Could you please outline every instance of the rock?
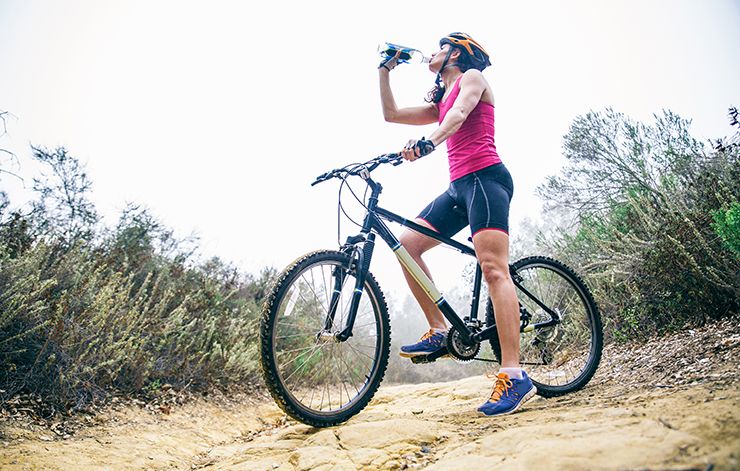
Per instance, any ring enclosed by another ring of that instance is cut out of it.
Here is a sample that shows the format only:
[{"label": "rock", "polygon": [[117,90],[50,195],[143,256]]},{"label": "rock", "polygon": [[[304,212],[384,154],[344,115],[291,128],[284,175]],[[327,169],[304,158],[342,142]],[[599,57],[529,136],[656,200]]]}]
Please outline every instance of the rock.
[{"label": "rock", "polygon": [[431,443],[437,441],[446,428],[445,424],[417,419],[388,419],[374,422],[356,423],[346,424],[336,430],[337,436],[345,448],[364,447],[380,449],[386,448],[396,444],[405,446],[412,445],[418,445],[422,443]]}]

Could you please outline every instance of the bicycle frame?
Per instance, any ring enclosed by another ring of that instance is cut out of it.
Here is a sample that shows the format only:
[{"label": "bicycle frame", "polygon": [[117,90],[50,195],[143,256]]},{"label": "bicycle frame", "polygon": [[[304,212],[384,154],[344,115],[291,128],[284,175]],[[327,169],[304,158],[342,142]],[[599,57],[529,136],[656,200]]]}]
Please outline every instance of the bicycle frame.
[{"label": "bicycle frame", "polygon": [[[480,331],[473,331],[444,298],[434,284],[413,259],[397,238],[388,228],[382,219],[397,223],[438,241],[472,257],[476,256],[474,248],[447,237],[385,209],[378,206],[378,198],[383,189],[380,184],[372,180],[367,171],[359,174],[372,189],[360,234],[348,237],[345,247],[354,247],[360,244],[365,244],[358,252],[356,282],[345,328],[335,338],[341,342],[351,337],[357,311],[374,249],[376,234],[390,247],[402,265],[420,285],[431,301],[435,303],[444,316],[459,333],[463,342],[470,345],[489,339],[497,333],[495,324]],[[528,321],[531,317],[520,302],[520,312],[522,321],[521,330],[526,331],[556,325],[560,320],[559,314],[548,307],[523,287],[514,270],[510,267],[513,282],[517,288],[551,316],[550,321],[529,325]],[[470,313],[466,320],[473,324],[477,323],[477,319],[482,281],[482,272],[480,264],[476,264]],[[337,276],[335,280],[335,289],[330,303],[326,326],[327,330],[332,324],[344,276]]]}]

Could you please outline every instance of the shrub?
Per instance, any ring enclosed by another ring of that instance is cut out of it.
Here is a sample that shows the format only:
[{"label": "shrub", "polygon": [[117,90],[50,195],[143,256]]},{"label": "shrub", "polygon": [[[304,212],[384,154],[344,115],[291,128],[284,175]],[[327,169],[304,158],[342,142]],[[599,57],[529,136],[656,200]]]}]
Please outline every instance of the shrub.
[{"label": "shrub", "polygon": [[713,210],[712,215],[713,221],[712,226],[727,248],[733,252],[736,256],[740,257],[740,204],[735,200],[728,209]]},{"label": "shrub", "polygon": [[708,149],[688,133],[690,122],[668,111],[656,117],[652,125],[637,122],[609,109],[576,118],[564,139],[564,152],[568,162],[559,175],[551,177],[539,190],[548,207],[570,215],[573,219],[540,236],[541,247],[582,271],[590,284],[611,330],[622,339],[675,329],[688,324],[699,324],[737,312],[740,265],[732,244],[737,242],[737,216],[731,211],[737,204],[740,187],[739,148],[735,145],[724,145]]},{"label": "shrub", "polygon": [[[215,387],[229,387],[253,381],[258,371],[257,326],[260,302],[273,271],[265,269],[259,276],[245,275],[217,258],[195,262],[196,240],[178,239],[146,210],[129,205],[114,228],[101,228],[87,194],[90,188],[82,166],[64,150],[47,153],[55,157],[41,160],[53,168],[44,181],[36,180],[36,189],[43,189],[41,200],[33,203],[33,211],[26,215],[16,211],[0,221],[0,400],[18,393],[39,393],[47,403],[67,407],[82,407],[114,390],[130,394],[144,394],[163,384],[203,391]],[[65,201],[58,193],[65,188],[76,193]]]}]

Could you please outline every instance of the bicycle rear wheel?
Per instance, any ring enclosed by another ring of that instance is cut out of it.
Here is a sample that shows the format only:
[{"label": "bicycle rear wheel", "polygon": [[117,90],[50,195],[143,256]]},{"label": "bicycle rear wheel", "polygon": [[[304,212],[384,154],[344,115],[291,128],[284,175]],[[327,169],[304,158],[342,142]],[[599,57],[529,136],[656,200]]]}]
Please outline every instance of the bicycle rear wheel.
[{"label": "bicycle rear wheel", "polygon": [[346,253],[332,251],[319,251],[302,256],[282,272],[263,306],[260,332],[261,338],[261,361],[264,379],[274,400],[289,415],[299,421],[317,427],[331,426],[345,421],[363,409],[377,390],[386,370],[390,347],[390,323],[385,299],[374,277],[368,272],[353,329],[353,336],[342,342],[336,341],[334,335],[344,329],[356,281],[353,261]]},{"label": "bicycle rear wheel", "polygon": [[[530,328],[521,333],[520,362],[537,388],[539,394],[545,397],[553,397],[575,391],[585,386],[595,373],[600,361],[603,343],[602,325],[598,308],[590,292],[580,277],[568,266],[552,258],[535,256],[522,259],[514,263],[515,277],[524,290],[517,288],[517,295],[521,308],[532,317],[527,321]],[[490,341],[495,356],[500,362],[501,356],[498,336],[494,336]],[[486,321],[489,326],[495,323],[493,308],[489,298],[486,313]],[[543,308],[538,301],[555,313],[557,320]]]}]

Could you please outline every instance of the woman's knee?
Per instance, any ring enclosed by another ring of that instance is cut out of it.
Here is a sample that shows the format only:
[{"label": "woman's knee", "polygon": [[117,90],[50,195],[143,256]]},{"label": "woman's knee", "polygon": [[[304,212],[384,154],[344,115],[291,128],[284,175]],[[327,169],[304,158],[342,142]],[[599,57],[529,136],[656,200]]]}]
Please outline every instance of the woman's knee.
[{"label": "woman's knee", "polygon": [[508,264],[503,264],[492,261],[481,261],[481,268],[484,279],[489,286],[495,286],[503,282],[507,282],[510,278]]},{"label": "woman's knee", "polygon": [[478,232],[473,238],[475,248],[483,274],[485,280],[489,286],[495,286],[500,283],[510,281],[508,258],[509,252],[508,244],[509,242],[508,235],[499,231],[488,230]]},{"label": "woman's knee", "polygon": [[403,246],[409,253],[413,257],[421,256],[426,251],[430,248],[425,243],[426,237],[418,233],[411,231],[404,231],[399,238],[399,240]]},{"label": "woman's knee", "polygon": [[[399,240],[413,258],[419,257],[425,252],[439,244],[439,242],[422,234],[409,229],[404,231],[400,236]],[[432,230],[435,230],[426,221],[418,219],[414,221]]]}]

